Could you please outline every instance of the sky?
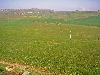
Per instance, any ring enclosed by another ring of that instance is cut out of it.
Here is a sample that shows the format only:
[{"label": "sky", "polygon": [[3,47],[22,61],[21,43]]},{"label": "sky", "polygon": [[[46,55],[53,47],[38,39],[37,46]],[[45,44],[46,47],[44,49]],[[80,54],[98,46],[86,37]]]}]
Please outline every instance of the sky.
[{"label": "sky", "polygon": [[0,0],[0,9],[29,9],[34,8],[45,9],[49,9],[57,11],[73,11],[77,10],[84,11],[95,11],[100,10],[100,0]]}]

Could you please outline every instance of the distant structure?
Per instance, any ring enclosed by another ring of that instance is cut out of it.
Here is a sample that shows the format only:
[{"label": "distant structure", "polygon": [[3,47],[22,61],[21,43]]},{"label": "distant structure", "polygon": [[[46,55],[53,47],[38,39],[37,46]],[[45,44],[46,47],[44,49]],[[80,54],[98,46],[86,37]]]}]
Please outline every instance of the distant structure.
[{"label": "distant structure", "polygon": [[100,10],[97,11],[100,12]]},{"label": "distant structure", "polygon": [[77,10],[76,10],[77,12],[79,11]]},{"label": "distant structure", "polygon": [[34,12],[26,12],[30,14]]}]

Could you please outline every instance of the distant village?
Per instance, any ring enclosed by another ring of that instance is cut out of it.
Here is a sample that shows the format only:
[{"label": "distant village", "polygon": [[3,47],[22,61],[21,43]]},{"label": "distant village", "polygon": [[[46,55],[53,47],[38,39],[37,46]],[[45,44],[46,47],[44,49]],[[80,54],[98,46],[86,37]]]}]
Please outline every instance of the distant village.
[{"label": "distant village", "polygon": [[[60,12],[58,11],[56,11],[48,9],[43,9],[33,8],[31,9],[0,9],[0,12],[5,12],[5,13],[9,12],[13,12],[15,14],[19,15],[23,15],[28,13],[29,14],[51,14],[56,12]],[[82,11],[77,10],[73,11],[68,11],[71,12],[76,12],[74,11],[79,12],[100,12],[100,10],[94,11]],[[66,12],[68,12],[67,10]],[[64,11],[63,10],[63,12],[64,12]]]},{"label": "distant village", "polygon": [[0,9],[0,13],[13,13],[15,15],[23,15],[28,14],[26,15],[31,14],[51,14],[55,12],[54,10],[47,9],[43,9],[34,8],[30,9]]},{"label": "distant village", "polygon": [[0,9],[0,14],[6,14],[5,18],[19,17],[24,16],[24,17],[27,16],[25,17],[30,16],[34,16],[32,15],[39,16],[44,16],[51,15],[52,17],[52,15],[56,17],[57,15],[57,19],[59,17],[66,18],[68,14],[69,16],[71,12],[72,13],[80,12],[87,13],[100,13],[100,10],[94,11],[81,11],[77,10],[73,11],[56,11],[48,9],[43,9],[34,8],[30,9]]}]

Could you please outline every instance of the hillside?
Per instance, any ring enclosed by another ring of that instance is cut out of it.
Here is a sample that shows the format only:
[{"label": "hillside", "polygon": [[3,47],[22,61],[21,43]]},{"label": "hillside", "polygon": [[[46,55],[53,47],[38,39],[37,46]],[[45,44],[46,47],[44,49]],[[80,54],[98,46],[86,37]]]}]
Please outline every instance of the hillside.
[{"label": "hillside", "polygon": [[[28,65],[35,69],[33,71],[29,70],[29,67],[24,70],[27,70],[34,74],[39,75],[44,75],[44,74],[40,72],[41,71],[46,72],[50,71],[51,75],[93,75],[99,75],[100,73],[100,28],[98,25],[99,21],[98,21],[100,16],[96,16],[96,15],[99,15],[95,13],[92,13],[92,15],[94,14],[95,16],[89,16],[88,18],[79,18],[80,14],[84,14],[80,12],[79,17],[78,14],[77,13],[73,13],[71,12],[68,18],[62,18],[62,15],[60,18],[56,18],[58,17],[57,15],[55,16],[48,15],[46,16],[32,15],[16,17],[14,16],[10,18],[5,18],[0,20],[0,61],[3,61],[12,63],[16,63],[21,64],[26,66]],[[72,36],[72,38],[70,38],[70,33]],[[75,18],[77,15],[78,17],[78,19]],[[85,26],[83,22],[87,23],[86,24]],[[39,72],[35,70],[41,70],[39,71]],[[74,15],[73,19],[72,16],[72,15]],[[77,24],[76,20],[77,21],[79,22]],[[0,69],[1,70],[2,70],[2,66]],[[1,66],[3,65],[1,64],[0,64]],[[95,19],[95,24],[94,22]]]}]

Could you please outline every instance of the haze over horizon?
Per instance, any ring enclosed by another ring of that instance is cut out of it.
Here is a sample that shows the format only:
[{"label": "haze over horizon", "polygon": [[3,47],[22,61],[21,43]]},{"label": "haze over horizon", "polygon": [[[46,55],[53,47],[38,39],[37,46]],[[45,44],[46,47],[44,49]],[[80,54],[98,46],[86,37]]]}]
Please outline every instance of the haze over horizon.
[{"label": "haze over horizon", "polygon": [[45,9],[49,9],[57,11],[73,11],[77,10],[84,11],[95,11],[100,10],[100,0],[0,0],[0,9],[29,9],[34,8]]}]

